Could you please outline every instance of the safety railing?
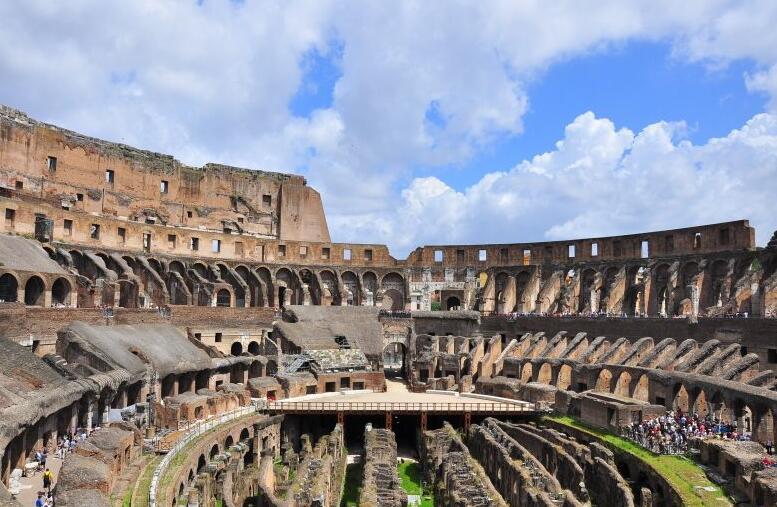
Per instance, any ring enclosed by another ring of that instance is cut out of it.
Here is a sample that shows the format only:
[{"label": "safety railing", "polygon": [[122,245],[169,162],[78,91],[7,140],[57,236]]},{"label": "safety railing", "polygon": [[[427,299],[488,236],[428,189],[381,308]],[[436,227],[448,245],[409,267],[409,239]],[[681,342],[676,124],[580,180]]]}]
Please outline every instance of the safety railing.
[{"label": "safety railing", "polygon": [[506,402],[474,402],[457,400],[448,402],[350,402],[344,401],[340,402],[328,401],[281,401],[268,403],[266,410],[274,412],[399,412],[415,413],[420,412],[458,412],[489,413],[496,412],[503,413],[507,412],[511,413],[530,412],[535,410],[534,405],[526,404],[517,404]]},{"label": "safety railing", "polygon": [[175,456],[179,452],[190,442],[215,427],[258,411],[260,407],[256,405],[250,405],[233,410],[212,418],[196,423],[189,427],[181,438],[173,445],[154,470],[151,481],[149,491],[149,507],[156,507],[156,498],[158,485],[160,479],[166,471],[171,461]]}]

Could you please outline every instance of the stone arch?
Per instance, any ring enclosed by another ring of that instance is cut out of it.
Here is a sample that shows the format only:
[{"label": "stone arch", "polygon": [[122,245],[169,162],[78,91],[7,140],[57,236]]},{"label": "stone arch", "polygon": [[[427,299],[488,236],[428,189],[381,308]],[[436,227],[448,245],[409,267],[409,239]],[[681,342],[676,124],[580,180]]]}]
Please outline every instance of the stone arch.
[{"label": "stone arch", "polygon": [[237,340],[232,343],[230,347],[230,351],[231,355],[236,356],[240,356],[243,352],[243,348],[242,343],[238,340]]},{"label": "stone arch", "polygon": [[704,290],[702,306],[706,307],[713,306],[722,306],[728,298],[726,283],[726,277],[728,273],[728,261],[721,259],[717,259],[710,265],[709,270],[710,276],[709,291]]},{"label": "stone arch", "polygon": [[651,301],[647,311],[651,315],[668,315],[670,311],[669,304],[669,295],[670,265],[665,263],[654,268],[651,280]]},{"label": "stone arch", "polygon": [[608,368],[604,368],[598,373],[597,379],[594,390],[597,391],[607,392],[611,392],[612,381],[613,377],[612,373]]},{"label": "stone arch", "polygon": [[273,278],[269,269],[265,267],[259,267],[254,271],[257,277],[260,282],[265,293],[264,296],[264,306],[271,307],[275,305],[275,299],[273,289]]},{"label": "stone arch", "polygon": [[638,400],[648,402],[650,401],[649,396],[649,379],[647,374],[641,374],[636,383],[634,383],[631,392],[631,397]]},{"label": "stone arch", "polygon": [[381,306],[386,309],[395,311],[404,309],[404,282],[401,277],[401,276],[395,273],[389,273],[383,277],[381,284],[382,292],[382,297]]},{"label": "stone arch", "polygon": [[691,413],[691,401],[690,396],[687,390],[683,384],[677,384],[674,389],[674,394],[672,404],[672,409],[675,411],[681,410],[684,413]]},{"label": "stone arch", "polygon": [[70,302],[71,286],[69,281],[65,278],[57,278],[52,285],[52,304],[69,306]]},{"label": "stone arch", "polygon": [[278,370],[277,362],[275,360],[271,359],[267,361],[266,370],[266,374],[269,376],[277,374]]},{"label": "stone arch", "polygon": [[194,262],[191,266],[191,270],[198,274],[202,278],[206,280],[211,281],[211,275],[210,271],[206,265],[202,262]]},{"label": "stone arch", "polygon": [[581,273],[580,280],[580,289],[578,305],[578,312],[583,313],[589,313],[593,311],[592,298],[591,299],[592,292],[595,286],[596,276],[596,271],[591,268],[587,268]]},{"label": "stone arch", "polygon": [[562,390],[567,390],[571,387],[572,381],[572,375],[573,371],[571,366],[567,364],[564,364],[560,367],[556,384],[557,387]]},{"label": "stone arch", "polygon": [[368,298],[371,298],[372,305],[375,306],[375,296],[378,290],[378,277],[373,271],[367,271],[362,274],[362,287],[364,291],[368,293]]},{"label": "stone arch", "polygon": [[533,309],[534,301],[531,300],[531,295],[529,289],[529,285],[532,275],[527,271],[521,271],[516,277],[516,311],[523,313],[529,312]]},{"label": "stone arch", "polygon": [[7,272],[0,276],[0,301],[5,302],[15,302],[18,298],[18,290],[19,282],[15,275]]},{"label": "stone arch", "polygon": [[230,449],[234,444],[234,440],[232,436],[233,435],[227,435],[227,436],[224,443],[224,448],[226,449]]},{"label": "stone arch", "polygon": [[250,306],[255,307],[264,306],[264,293],[261,282],[256,274],[244,265],[239,265],[233,269],[247,285],[248,294],[248,298],[250,301]]},{"label": "stone arch", "polygon": [[526,362],[523,366],[521,372],[521,381],[526,382],[530,382],[532,378],[533,374],[533,367],[530,362]]},{"label": "stone arch", "polygon": [[450,296],[446,299],[445,308],[447,310],[455,310],[460,308],[461,306],[461,302],[458,296]]},{"label": "stone arch", "polygon": [[299,278],[302,285],[307,287],[308,292],[310,299],[310,303],[314,305],[321,305],[321,287],[315,274],[310,269],[304,268],[299,270]]},{"label": "stone arch", "polygon": [[250,434],[247,428],[243,428],[240,433],[239,437],[239,441],[248,441],[250,438]]},{"label": "stone arch", "polygon": [[287,268],[286,267],[277,269],[275,277],[278,283],[279,305],[283,306],[287,302],[292,305],[303,304],[300,292],[300,284],[297,275]]},{"label": "stone arch", "polygon": [[536,382],[543,384],[548,384],[546,385],[552,384],[552,367],[550,363],[543,363],[540,368],[537,374],[537,378]]},{"label": "stone arch", "polygon": [[623,310],[627,316],[633,316],[642,314],[644,310],[644,285],[642,281],[646,267],[639,265],[633,265],[626,268],[626,284],[624,294]]},{"label": "stone arch", "polygon": [[223,288],[218,291],[216,295],[216,306],[221,307],[231,307],[231,292],[227,289]]},{"label": "stone arch", "polygon": [[629,397],[630,393],[630,386],[632,378],[630,373],[628,371],[624,371],[618,376],[613,392],[614,394],[625,397]]},{"label": "stone arch", "polygon": [[203,470],[207,464],[207,461],[204,454],[201,454],[199,458],[198,459],[197,470],[197,474],[200,474]]},{"label": "stone arch", "polygon": [[599,302],[599,309],[609,313],[619,313],[616,306],[617,300],[610,301],[614,289],[616,284],[618,275],[620,268],[616,266],[609,266],[604,272],[603,281],[600,293]]},{"label": "stone arch", "polygon": [[260,351],[260,346],[258,342],[254,341],[250,341],[247,348],[248,353],[254,355],[259,355]]},{"label": "stone arch", "polygon": [[399,273],[391,272],[383,276],[381,283],[381,288],[384,292],[383,297],[382,307],[393,311],[404,309],[405,297],[404,279]]},{"label": "stone arch", "polygon": [[707,395],[704,390],[698,388],[692,389],[693,395],[691,397],[692,405],[688,407],[690,412],[698,414],[701,416],[706,416],[710,411],[710,404]]},{"label": "stone arch", "polygon": [[352,271],[344,271],[341,276],[344,288],[346,289],[346,293],[343,297],[349,306],[357,306],[361,304],[361,297],[358,278]]},{"label": "stone arch", "polygon": [[218,443],[214,443],[210,450],[209,455],[210,459],[213,460],[219,453],[219,448]]},{"label": "stone arch", "polygon": [[42,278],[34,274],[33,276],[29,277],[25,284],[25,291],[24,293],[25,305],[30,306],[43,306],[45,299],[45,284]]},{"label": "stone arch", "polygon": [[319,275],[322,284],[321,291],[322,291],[321,304],[326,305],[339,306],[341,303],[341,299],[340,292],[338,288],[338,284],[337,277],[333,271],[326,269],[320,272]]},{"label": "stone arch", "polygon": [[509,313],[513,311],[514,301],[507,302],[507,297],[508,299],[507,289],[509,281],[509,274],[503,271],[496,274],[494,279],[495,281],[495,296],[496,312],[500,314]]}]

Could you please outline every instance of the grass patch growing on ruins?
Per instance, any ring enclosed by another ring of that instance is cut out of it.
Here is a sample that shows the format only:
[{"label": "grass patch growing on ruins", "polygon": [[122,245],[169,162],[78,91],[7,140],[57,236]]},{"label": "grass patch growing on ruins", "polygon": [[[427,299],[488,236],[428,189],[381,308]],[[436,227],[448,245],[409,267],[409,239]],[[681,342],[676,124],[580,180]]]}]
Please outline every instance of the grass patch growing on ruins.
[{"label": "grass patch growing on ruins", "polygon": [[358,507],[359,501],[361,482],[362,484],[363,467],[361,463],[351,463],[347,465],[346,469],[343,492],[340,507]]},{"label": "grass patch growing on ruins", "polygon": [[148,507],[148,495],[153,474],[156,467],[161,459],[161,457],[154,457],[146,466],[146,467],[136,483],[132,493],[131,503],[132,507]]},{"label": "grass patch growing on ruins", "polygon": [[[612,448],[629,453],[647,463],[670,483],[682,497],[684,504],[689,506],[726,505],[733,505],[721,488],[717,485],[711,482],[702,469],[691,460],[681,456],[671,455],[658,455],[646,449],[631,441],[604,430],[588,426],[573,418],[565,416],[547,416],[545,418],[596,436]],[[714,488],[709,491],[701,488]]]},{"label": "grass patch growing on ruins", "polygon": [[[422,484],[423,475],[421,465],[417,462],[406,460],[397,464],[398,473],[401,483],[401,488],[409,495],[423,495]],[[430,495],[424,495],[421,500],[420,507],[433,507],[433,497]]]}]

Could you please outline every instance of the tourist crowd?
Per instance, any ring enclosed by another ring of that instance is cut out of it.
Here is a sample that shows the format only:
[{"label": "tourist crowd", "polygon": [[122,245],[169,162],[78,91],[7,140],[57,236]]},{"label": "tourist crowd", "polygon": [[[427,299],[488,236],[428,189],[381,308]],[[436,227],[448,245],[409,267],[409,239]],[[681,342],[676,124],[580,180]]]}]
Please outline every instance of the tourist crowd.
[{"label": "tourist crowd", "polygon": [[734,440],[750,440],[749,436],[737,431],[736,423],[722,421],[709,415],[703,417],[696,414],[685,414],[681,411],[670,411],[662,416],[639,423],[635,422],[624,428],[624,435],[657,454],[682,454],[686,452],[691,441],[697,438],[720,438]]}]

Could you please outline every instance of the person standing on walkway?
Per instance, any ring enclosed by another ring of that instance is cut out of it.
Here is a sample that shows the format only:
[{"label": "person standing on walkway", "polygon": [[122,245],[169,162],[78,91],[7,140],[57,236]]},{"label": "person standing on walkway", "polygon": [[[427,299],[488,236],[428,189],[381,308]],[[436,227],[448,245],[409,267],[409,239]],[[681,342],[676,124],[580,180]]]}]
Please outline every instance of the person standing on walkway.
[{"label": "person standing on walkway", "polygon": [[50,493],[53,480],[53,473],[49,470],[51,469],[46,468],[43,474],[43,487],[46,489],[47,493]]}]

